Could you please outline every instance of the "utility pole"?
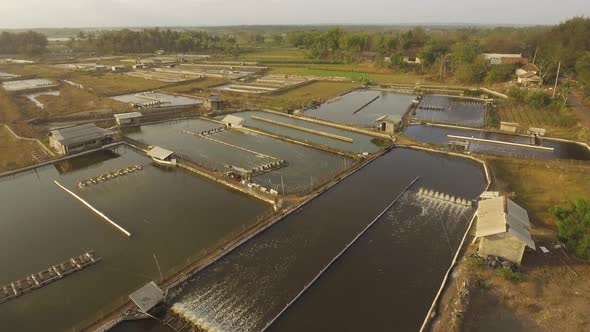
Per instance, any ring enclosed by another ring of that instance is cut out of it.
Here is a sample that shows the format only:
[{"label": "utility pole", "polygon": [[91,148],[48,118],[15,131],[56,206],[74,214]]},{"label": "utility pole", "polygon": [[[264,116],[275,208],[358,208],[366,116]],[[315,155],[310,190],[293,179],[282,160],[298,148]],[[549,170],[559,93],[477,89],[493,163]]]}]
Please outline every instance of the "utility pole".
[{"label": "utility pole", "polygon": [[535,64],[538,50],[538,46],[535,51],[533,60],[532,64],[534,65]]},{"label": "utility pole", "polygon": [[551,98],[555,99],[556,91],[559,77],[561,62],[561,60],[558,65],[557,73],[555,83],[553,93],[553,97]]},{"label": "utility pole", "polygon": [[281,180],[282,192],[283,196],[285,195],[284,184],[283,180],[283,176],[281,174]]}]

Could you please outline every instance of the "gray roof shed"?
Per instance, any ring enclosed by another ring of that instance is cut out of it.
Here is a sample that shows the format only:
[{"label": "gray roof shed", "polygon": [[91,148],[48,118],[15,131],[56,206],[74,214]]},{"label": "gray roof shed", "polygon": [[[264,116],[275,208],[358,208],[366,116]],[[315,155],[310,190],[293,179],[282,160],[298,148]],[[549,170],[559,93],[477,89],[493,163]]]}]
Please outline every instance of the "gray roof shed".
[{"label": "gray roof shed", "polygon": [[164,299],[164,292],[152,281],[138,290],[128,296],[136,305],[142,312],[146,313],[153,308],[158,304]]},{"label": "gray roof shed", "polygon": [[115,134],[112,131],[98,127],[93,123],[74,126],[56,129],[50,131],[49,134],[51,136],[61,144],[64,145],[68,145],[77,143],[81,143],[96,139],[111,136]]}]

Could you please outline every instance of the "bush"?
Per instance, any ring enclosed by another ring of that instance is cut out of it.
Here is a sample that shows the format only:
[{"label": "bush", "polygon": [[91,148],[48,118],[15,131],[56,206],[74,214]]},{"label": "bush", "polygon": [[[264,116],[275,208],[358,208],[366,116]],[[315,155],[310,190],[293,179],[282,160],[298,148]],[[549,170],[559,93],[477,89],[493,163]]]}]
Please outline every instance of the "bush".
[{"label": "bush", "polygon": [[552,101],[551,97],[547,94],[544,92],[540,90],[535,90],[537,91],[532,91],[527,94],[525,98],[525,102],[530,106],[536,109],[539,109],[550,105]]},{"label": "bush", "polygon": [[514,65],[493,65],[487,73],[485,77],[485,84],[492,84],[506,81],[510,80],[511,77],[514,70]]},{"label": "bush", "polygon": [[473,255],[467,258],[467,264],[472,267],[479,267],[483,266],[484,262],[484,260],[480,257],[476,255]]},{"label": "bush", "polygon": [[510,267],[506,266],[503,266],[496,269],[496,274],[507,280],[511,281],[516,282],[521,280],[521,274],[517,271],[513,271]]},{"label": "bush", "polygon": [[590,201],[585,199],[578,199],[561,206],[556,206],[551,209],[551,213],[558,219],[558,238],[578,257],[584,259],[590,259]]}]

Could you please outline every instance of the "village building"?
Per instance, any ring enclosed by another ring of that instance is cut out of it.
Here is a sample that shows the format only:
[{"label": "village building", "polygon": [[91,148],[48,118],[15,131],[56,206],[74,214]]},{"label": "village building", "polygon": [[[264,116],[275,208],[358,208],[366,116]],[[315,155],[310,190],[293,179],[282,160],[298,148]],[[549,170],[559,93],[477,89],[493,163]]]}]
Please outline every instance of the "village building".
[{"label": "village building", "polygon": [[122,127],[139,125],[141,123],[142,113],[138,112],[131,112],[127,113],[115,114],[114,117],[118,127]]},{"label": "village building", "polygon": [[395,115],[385,115],[380,117],[375,120],[378,124],[378,129],[383,132],[388,133],[394,133],[400,126],[402,122],[403,118]]},{"label": "village building", "polygon": [[113,141],[114,132],[99,127],[92,123],[85,124],[51,130],[48,135],[49,137],[49,145],[61,155],[70,155],[85,151],[87,150],[99,148]]},{"label": "village building", "polygon": [[421,64],[421,60],[418,56],[418,51],[416,50],[408,50],[403,52],[402,57],[403,62],[407,64],[418,65],[416,64]]},{"label": "village building", "polygon": [[520,266],[526,246],[535,250],[535,244],[530,235],[530,223],[527,211],[505,196],[487,195],[483,193],[477,211],[476,239],[479,239],[479,255],[484,257],[489,256],[499,257]]},{"label": "village building", "polygon": [[482,55],[485,60],[489,63],[493,65],[512,64],[519,64],[526,65],[528,62],[528,58],[523,57],[522,54],[513,54],[491,53],[483,53]]},{"label": "village building", "polygon": [[518,83],[527,86],[533,85],[540,86],[542,83],[542,79],[540,76],[540,72],[537,66],[533,64],[526,64],[526,65],[516,70],[517,80]]},{"label": "village building", "polygon": [[243,125],[244,119],[240,117],[233,115],[230,114],[230,115],[225,116],[221,121],[228,127],[240,128],[244,126]]}]

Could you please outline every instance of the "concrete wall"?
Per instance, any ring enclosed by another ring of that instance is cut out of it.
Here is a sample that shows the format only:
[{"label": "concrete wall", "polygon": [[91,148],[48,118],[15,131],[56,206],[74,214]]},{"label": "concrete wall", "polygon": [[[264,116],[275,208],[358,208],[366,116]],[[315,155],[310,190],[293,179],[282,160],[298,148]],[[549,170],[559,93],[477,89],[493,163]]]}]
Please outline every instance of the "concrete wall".
[{"label": "concrete wall", "polygon": [[484,256],[488,256],[488,255],[500,257],[510,261],[520,266],[525,248],[525,244],[521,241],[508,233],[502,233],[481,238],[479,246],[479,255]]}]

